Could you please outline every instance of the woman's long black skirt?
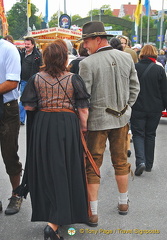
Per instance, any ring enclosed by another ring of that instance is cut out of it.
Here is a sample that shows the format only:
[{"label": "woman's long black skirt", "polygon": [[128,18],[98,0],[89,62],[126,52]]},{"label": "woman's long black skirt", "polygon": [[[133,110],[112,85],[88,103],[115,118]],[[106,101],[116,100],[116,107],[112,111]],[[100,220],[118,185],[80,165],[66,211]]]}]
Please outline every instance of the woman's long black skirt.
[{"label": "woman's long black skirt", "polygon": [[67,112],[44,112],[40,111],[35,116],[32,127],[28,149],[27,160],[28,182],[32,206],[32,221],[45,221],[60,225],[66,225],[76,223],[83,223],[87,222],[87,199],[83,158],[83,150],[80,138],[79,123],[77,116],[73,113]]}]

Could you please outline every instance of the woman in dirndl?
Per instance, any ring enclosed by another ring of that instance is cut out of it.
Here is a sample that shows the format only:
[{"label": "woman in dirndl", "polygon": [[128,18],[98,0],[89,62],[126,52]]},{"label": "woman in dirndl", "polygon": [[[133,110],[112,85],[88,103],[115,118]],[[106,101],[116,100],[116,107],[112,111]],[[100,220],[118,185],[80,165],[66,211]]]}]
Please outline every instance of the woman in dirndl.
[{"label": "woman in dirndl", "polygon": [[37,111],[32,124],[27,154],[25,170],[22,185],[30,194],[32,206],[32,221],[44,221],[49,223],[44,230],[44,239],[64,239],[58,235],[58,229],[59,225],[67,225],[77,223],[86,223],[88,218],[88,213],[87,196],[82,144],[80,137],[80,131],[87,132],[87,121],[90,95],[87,93],[85,85],[80,76],[76,74],[70,73],[66,70],[68,59],[68,50],[66,44],[63,40],[59,39],[47,46],[43,53],[44,66],[41,71],[30,78],[27,84],[21,99],[24,108],[29,111]]}]

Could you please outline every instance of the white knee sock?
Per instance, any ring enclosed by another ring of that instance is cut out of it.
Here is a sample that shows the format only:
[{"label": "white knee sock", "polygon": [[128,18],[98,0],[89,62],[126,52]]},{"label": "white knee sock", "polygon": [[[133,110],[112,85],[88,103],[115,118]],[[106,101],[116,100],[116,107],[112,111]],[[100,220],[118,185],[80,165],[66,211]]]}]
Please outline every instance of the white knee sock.
[{"label": "white knee sock", "polygon": [[97,214],[98,200],[94,201],[90,201],[90,206],[92,214],[93,215],[97,215]]},{"label": "white knee sock", "polygon": [[127,204],[128,200],[128,191],[125,193],[119,193],[119,199],[118,197],[119,201],[119,204]]}]

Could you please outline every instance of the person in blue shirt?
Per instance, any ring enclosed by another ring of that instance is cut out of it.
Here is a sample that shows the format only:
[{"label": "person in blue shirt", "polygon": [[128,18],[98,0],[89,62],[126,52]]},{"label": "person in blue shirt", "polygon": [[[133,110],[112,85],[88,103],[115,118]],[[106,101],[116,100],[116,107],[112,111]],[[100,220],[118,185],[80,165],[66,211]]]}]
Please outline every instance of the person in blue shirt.
[{"label": "person in blue shirt", "polygon": [[[9,176],[13,191],[20,183],[20,176],[22,169],[22,165],[19,160],[18,151],[18,138],[20,125],[19,116],[19,109],[17,100],[19,96],[18,86],[20,79],[21,66],[19,53],[15,46],[11,43],[1,38],[0,43],[0,85],[1,107],[0,130],[0,136],[1,152],[3,160],[5,165],[6,171]],[[22,202],[22,198],[17,196],[12,191],[12,196],[11,196],[9,204],[5,212],[6,215],[11,215],[17,213],[20,209],[21,204]]]}]

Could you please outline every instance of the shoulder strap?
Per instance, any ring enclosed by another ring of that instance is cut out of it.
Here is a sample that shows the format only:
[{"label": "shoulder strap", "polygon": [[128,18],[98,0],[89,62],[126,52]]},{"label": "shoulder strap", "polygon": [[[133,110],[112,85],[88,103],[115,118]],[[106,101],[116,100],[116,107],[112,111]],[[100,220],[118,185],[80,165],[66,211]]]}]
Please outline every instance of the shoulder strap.
[{"label": "shoulder strap", "polygon": [[[56,78],[57,80],[62,89],[69,100],[74,110],[74,111],[77,115],[78,117],[78,113],[72,101],[65,90],[61,83],[61,81],[63,78],[59,80],[56,76]],[[66,75],[71,77],[74,75],[72,74],[68,74],[70,75]]]},{"label": "shoulder strap", "polygon": [[148,72],[155,63],[153,62],[151,63],[150,63],[141,76],[140,80],[141,79],[143,79]]}]

